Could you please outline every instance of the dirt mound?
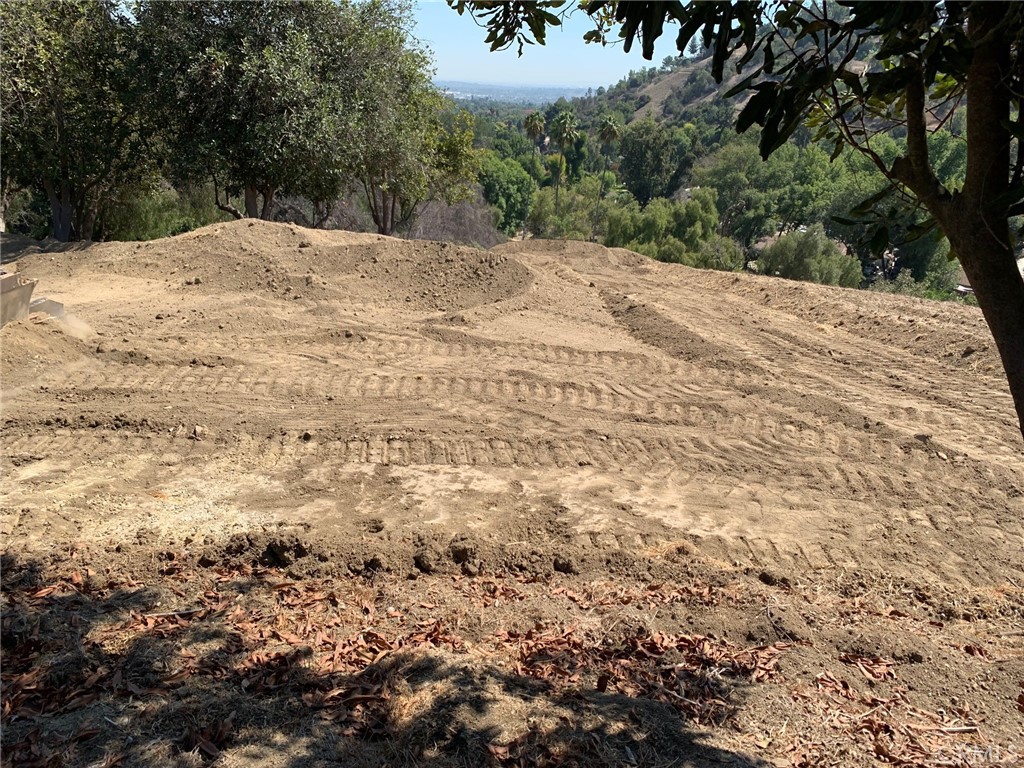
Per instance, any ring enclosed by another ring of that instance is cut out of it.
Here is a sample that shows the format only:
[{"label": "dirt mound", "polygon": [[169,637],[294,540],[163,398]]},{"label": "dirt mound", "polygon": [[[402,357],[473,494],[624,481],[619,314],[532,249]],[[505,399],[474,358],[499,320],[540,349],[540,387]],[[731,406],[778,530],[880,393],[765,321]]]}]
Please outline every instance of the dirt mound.
[{"label": "dirt mound", "polygon": [[89,333],[88,329],[79,325],[72,325],[44,315],[33,315],[26,319],[6,325],[0,331],[0,364],[5,388],[14,388],[30,382],[36,376],[53,368],[71,364],[89,356],[93,349],[86,340]]},{"label": "dirt mound", "polygon": [[[525,290],[531,281],[529,271],[516,261],[471,248],[427,241],[407,241],[370,234],[315,230],[262,221],[243,220],[212,225],[176,237],[141,243],[104,243],[61,253],[58,270],[78,273],[109,274],[159,281],[170,287],[205,294],[251,292],[263,297],[316,303],[327,301],[390,301],[408,304],[411,308],[462,309],[507,298]],[[25,269],[35,276],[48,276],[53,265],[37,255],[26,259]]]},{"label": "dirt mound", "polygon": [[526,241],[513,241],[493,247],[490,252],[506,255],[521,254],[547,255],[557,257],[564,263],[584,270],[602,267],[632,271],[641,274],[645,274],[657,268],[656,263],[638,253],[620,248],[609,248],[599,244],[576,241],[544,240],[530,240]]},{"label": "dirt mound", "polygon": [[879,757],[906,765],[961,764],[978,743],[1007,748],[1019,734],[1024,466],[1012,410],[976,309],[668,265],[598,245],[526,241],[488,251],[243,220],[160,241],[41,249],[20,264],[97,333],[85,346],[51,323],[4,328],[0,532],[3,536],[3,734],[5,755],[18,765],[195,765],[223,754],[226,763],[468,766],[725,764],[872,765]]}]

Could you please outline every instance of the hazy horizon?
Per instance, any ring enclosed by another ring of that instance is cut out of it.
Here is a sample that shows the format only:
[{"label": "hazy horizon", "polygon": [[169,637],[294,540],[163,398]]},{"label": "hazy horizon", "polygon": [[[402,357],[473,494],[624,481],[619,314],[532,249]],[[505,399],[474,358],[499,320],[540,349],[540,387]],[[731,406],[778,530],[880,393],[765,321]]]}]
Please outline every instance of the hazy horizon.
[{"label": "hazy horizon", "polygon": [[666,56],[677,55],[671,28],[659,39],[654,60],[643,60],[638,45],[627,55],[617,43],[604,47],[583,42],[583,34],[594,26],[584,12],[578,11],[566,16],[562,28],[548,28],[546,45],[524,46],[523,56],[519,57],[515,48],[492,53],[485,42],[486,30],[478,25],[468,12],[462,16],[439,0],[421,0],[415,5],[413,35],[431,50],[436,71],[434,79],[487,85],[593,89],[614,85],[631,71],[659,64]]}]

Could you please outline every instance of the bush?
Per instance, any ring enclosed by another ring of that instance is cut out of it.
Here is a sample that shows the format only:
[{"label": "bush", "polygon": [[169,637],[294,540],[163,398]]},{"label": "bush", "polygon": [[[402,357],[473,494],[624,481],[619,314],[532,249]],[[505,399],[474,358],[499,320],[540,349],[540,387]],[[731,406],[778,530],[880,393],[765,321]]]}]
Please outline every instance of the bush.
[{"label": "bush", "polygon": [[741,271],[745,265],[745,254],[741,245],[733,239],[717,235],[713,235],[701,243],[697,251],[691,255],[692,259],[690,265],[695,267],[728,271]]},{"label": "bush", "polygon": [[539,190],[534,197],[532,206],[526,220],[526,227],[535,237],[542,238],[555,237],[554,230],[554,220],[555,216],[554,205],[554,192],[549,186]]},{"label": "bush", "polygon": [[485,200],[496,208],[499,216],[498,227],[508,235],[512,235],[522,227],[528,215],[536,188],[534,181],[516,160],[503,160],[493,153],[488,153],[482,163],[479,178]]},{"label": "bush", "polygon": [[212,188],[190,187],[177,190],[164,182],[153,187],[122,191],[106,208],[97,231],[103,240],[150,240],[180,234],[212,223],[231,219],[230,215],[219,211],[214,204]]},{"label": "bush", "polygon": [[943,241],[940,246],[933,254],[926,264],[922,280],[915,280],[912,269],[903,267],[893,280],[880,279],[871,285],[871,290],[886,293],[893,293],[935,300],[948,300],[958,298],[954,290],[959,282],[960,271],[957,262],[948,258],[948,242]]},{"label": "bush", "polygon": [[[697,189],[683,202],[672,201],[662,198],[655,198],[642,210],[635,201],[609,211],[607,218],[607,234],[604,243],[609,246],[624,246],[637,250],[634,246],[638,244],[652,244],[657,249],[664,245],[664,254],[672,254],[672,258],[656,256],[659,260],[691,263],[696,259],[681,261],[680,248],[691,254],[699,253],[704,242],[714,238],[718,223],[714,191]],[[638,251],[647,254],[649,249]]]},{"label": "bush", "polygon": [[834,242],[829,239],[819,223],[803,231],[792,232],[784,236],[763,251],[757,260],[760,273],[786,278],[847,287],[858,287],[862,281],[860,263],[856,258],[843,254]]},{"label": "bush", "polygon": [[483,198],[481,192],[478,188],[473,199],[460,201],[450,205],[441,200],[429,201],[424,204],[404,236],[411,239],[437,240],[468,245],[486,249],[506,241],[505,237],[496,226],[497,213]]},{"label": "bush", "polygon": [[44,194],[39,190],[27,190],[23,189],[12,195],[4,212],[4,224],[7,232],[23,234],[36,239],[41,239],[47,236],[50,230],[50,211],[49,204]]}]

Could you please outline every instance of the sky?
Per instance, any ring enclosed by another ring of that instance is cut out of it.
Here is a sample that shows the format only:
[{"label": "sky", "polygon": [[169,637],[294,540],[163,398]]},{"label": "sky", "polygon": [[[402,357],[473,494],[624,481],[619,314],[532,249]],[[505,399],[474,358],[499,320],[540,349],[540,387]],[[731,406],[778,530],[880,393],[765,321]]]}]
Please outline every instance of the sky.
[{"label": "sky", "polygon": [[596,87],[613,85],[630,71],[661,63],[665,56],[676,55],[673,30],[667,26],[665,35],[658,40],[653,60],[649,62],[642,58],[637,44],[629,54],[624,54],[620,45],[605,47],[583,43],[583,34],[593,26],[583,11],[577,11],[563,21],[563,28],[549,28],[546,45],[524,46],[523,56],[518,58],[516,48],[492,53],[485,42],[486,30],[476,24],[468,11],[461,17],[442,0],[419,0],[416,4],[413,34],[433,52],[437,79],[493,84]]}]

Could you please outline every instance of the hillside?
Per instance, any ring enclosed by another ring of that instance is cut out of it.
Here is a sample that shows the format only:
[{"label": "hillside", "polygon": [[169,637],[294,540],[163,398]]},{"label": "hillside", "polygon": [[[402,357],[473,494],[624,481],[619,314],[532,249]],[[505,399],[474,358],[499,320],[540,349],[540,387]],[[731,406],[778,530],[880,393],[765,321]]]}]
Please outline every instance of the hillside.
[{"label": "hillside", "polygon": [[[733,74],[721,85],[715,84],[711,75],[711,57],[697,59],[681,59],[667,60],[661,67],[648,67],[635,70],[617,83],[587,96],[578,96],[572,100],[574,110],[584,123],[599,115],[608,114],[617,115],[624,124],[648,117],[660,122],[680,123],[693,118],[695,109],[720,103],[719,96],[735,84],[742,76]],[[730,101],[730,112],[742,106],[744,99],[742,95]]]},{"label": "hillside", "polygon": [[[652,81],[642,86],[638,92],[643,104],[635,113],[635,119],[642,119],[648,117],[658,120],[663,119],[665,103],[676,93],[682,94],[697,73],[710,72],[710,57],[701,59],[690,60],[675,69],[658,74]],[[731,81],[727,81],[722,87],[714,88],[709,82],[706,87],[687,95],[683,100],[685,108],[708,102],[721,92],[731,86]],[[737,105],[742,105],[742,100],[737,99]]]},{"label": "hillside", "polygon": [[1024,464],[1011,403],[981,313],[969,307],[657,263],[627,251],[574,242],[517,241],[488,250],[239,220],[159,241],[31,250],[18,265],[80,321],[77,333],[39,317],[3,327],[4,751],[12,765],[93,765],[119,755],[122,765],[197,765],[219,755],[224,765],[655,765],[876,764],[935,765],[979,744],[1018,744],[1024,659],[1020,558],[1024,537]]}]

